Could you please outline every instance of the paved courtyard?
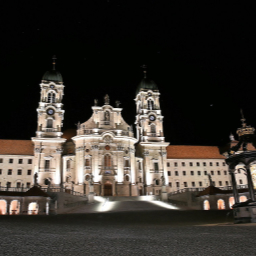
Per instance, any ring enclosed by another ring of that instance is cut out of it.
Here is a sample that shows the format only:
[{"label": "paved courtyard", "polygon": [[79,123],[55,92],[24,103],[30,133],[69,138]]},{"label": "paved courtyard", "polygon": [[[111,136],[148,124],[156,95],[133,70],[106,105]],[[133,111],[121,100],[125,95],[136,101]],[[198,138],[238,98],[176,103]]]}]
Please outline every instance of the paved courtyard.
[{"label": "paved courtyard", "polygon": [[256,250],[255,240],[256,234],[256,224],[233,225],[231,216],[227,216],[228,211],[190,211],[168,210],[159,210],[155,211],[113,212],[61,215],[51,216],[0,216],[1,238],[1,255],[256,255]]}]

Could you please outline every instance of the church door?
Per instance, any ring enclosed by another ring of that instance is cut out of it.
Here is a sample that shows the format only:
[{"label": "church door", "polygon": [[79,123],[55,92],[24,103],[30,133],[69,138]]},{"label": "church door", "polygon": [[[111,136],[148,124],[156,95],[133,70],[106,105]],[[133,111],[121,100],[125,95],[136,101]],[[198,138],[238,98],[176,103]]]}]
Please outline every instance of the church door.
[{"label": "church door", "polygon": [[108,183],[105,183],[104,188],[104,196],[112,196],[112,184]]}]

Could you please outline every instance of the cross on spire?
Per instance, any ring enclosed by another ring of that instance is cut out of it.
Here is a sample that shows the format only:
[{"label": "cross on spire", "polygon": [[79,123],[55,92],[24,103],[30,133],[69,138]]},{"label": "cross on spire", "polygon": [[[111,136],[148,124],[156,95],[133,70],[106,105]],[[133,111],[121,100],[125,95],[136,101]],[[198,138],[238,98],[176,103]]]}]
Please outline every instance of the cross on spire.
[{"label": "cross on spire", "polygon": [[57,59],[55,54],[52,58],[53,63],[52,61],[53,66],[53,70],[55,70],[56,60]]},{"label": "cross on spire", "polygon": [[144,77],[145,78],[147,78],[147,65],[144,64],[140,67],[143,69]]},{"label": "cross on spire", "polygon": [[241,117],[242,125],[244,128],[246,125],[245,121],[247,120],[244,118],[243,110],[241,108],[240,110],[241,115],[242,119]]}]

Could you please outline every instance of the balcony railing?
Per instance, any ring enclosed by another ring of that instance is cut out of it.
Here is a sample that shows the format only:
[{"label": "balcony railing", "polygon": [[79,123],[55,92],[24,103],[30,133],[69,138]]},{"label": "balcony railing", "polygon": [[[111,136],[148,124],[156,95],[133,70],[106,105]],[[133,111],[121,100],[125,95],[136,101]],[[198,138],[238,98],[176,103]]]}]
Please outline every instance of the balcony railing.
[{"label": "balcony railing", "polygon": [[157,173],[162,173],[163,171],[163,169],[156,170],[154,169],[150,169],[150,172]]},{"label": "balcony railing", "polygon": [[58,132],[58,129],[54,128],[42,128],[42,131],[45,132]]}]

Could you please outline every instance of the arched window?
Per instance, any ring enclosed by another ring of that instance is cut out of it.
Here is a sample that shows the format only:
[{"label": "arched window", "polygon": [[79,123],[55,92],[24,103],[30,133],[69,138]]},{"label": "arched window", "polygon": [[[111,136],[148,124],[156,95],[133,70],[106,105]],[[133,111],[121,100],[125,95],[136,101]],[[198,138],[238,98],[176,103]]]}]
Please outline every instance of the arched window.
[{"label": "arched window", "polygon": [[125,166],[123,167],[130,167],[129,159],[125,159]]},{"label": "arched window", "polygon": [[153,110],[153,106],[154,104],[153,100],[149,99],[147,103],[148,103],[148,110]]},{"label": "arched window", "polygon": [[243,202],[247,201],[247,197],[245,196],[240,196],[239,199],[240,203]]},{"label": "arched window", "polygon": [[235,203],[234,197],[230,197],[229,200],[229,208],[232,209],[234,208],[232,207]]},{"label": "arched window", "polygon": [[107,155],[104,156],[104,164],[105,168],[111,168],[112,166],[111,156],[107,154]]},{"label": "arched window", "polygon": [[88,159],[85,159],[85,166],[88,166],[86,167],[90,166],[90,159],[86,158]]},{"label": "arched window", "polygon": [[109,111],[105,111],[104,114],[104,120],[106,121],[110,121],[110,115]]},{"label": "arched window", "polygon": [[156,132],[156,128],[155,124],[151,124],[151,133],[155,134]]},{"label": "arched window", "polygon": [[7,211],[7,204],[5,200],[0,200],[0,215],[5,215]]},{"label": "arched window", "polygon": [[39,211],[38,207],[39,208],[37,203],[35,202],[33,202],[29,204],[28,209],[28,214],[31,215],[37,215],[38,213],[38,209]]},{"label": "arched window", "polygon": [[9,209],[10,215],[15,215],[19,214],[20,210],[20,202],[17,200],[13,200],[10,205],[10,211]]},{"label": "arched window", "polygon": [[220,199],[217,201],[217,206],[218,210],[224,210],[225,208],[225,204],[224,200]]},{"label": "arched window", "polygon": [[52,128],[53,126],[53,120],[51,119],[47,119],[47,128]]},{"label": "arched window", "polygon": [[155,182],[156,185],[159,185],[160,184],[159,179],[156,179]]},{"label": "arched window", "polygon": [[66,164],[66,168],[69,169],[70,169],[70,160],[67,160]]},{"label": "arched window", "polygon": [[204,210],[210,210],[210,204],[208,200],[204,200],[203,206]]},{"label": "arched window", "polygon": [[125,177],[126,182],[127,181],[129,181],[129,176],[127,174]]},{"label": "arched window", "polygon": [[55,99],[56,97],[54,92],[50,92],[49,94],[48,92],[48,97],[47,102],[50,103],[55,103]]}]

